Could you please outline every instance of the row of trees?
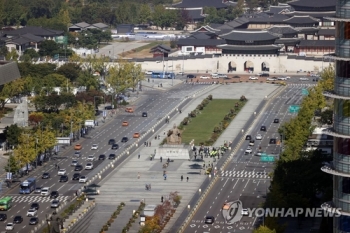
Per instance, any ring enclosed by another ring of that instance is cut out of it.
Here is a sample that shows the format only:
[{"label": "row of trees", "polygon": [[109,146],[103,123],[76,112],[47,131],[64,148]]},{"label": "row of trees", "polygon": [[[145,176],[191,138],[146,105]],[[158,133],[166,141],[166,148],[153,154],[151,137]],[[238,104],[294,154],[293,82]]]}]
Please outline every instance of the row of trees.
[{"label": "row of trees", "polygon": [[[313,131],[315,127],[315,121],[313,121],[315,113],[322,113],[327,105],[331,108],[332,102],[326,99],[322,94],[323,91],[332,89],[334,77],[334,68],[331,66],[324,70],[321,75],[322,79],[317,86],[309,89],[309,95],[303,99],[300,110],[297,116],[293,118],[288,122],[284,123],[279,130],[285,148],[275,166],[273,174],[273,178],[265,204],[265,208],[310,208],[314,207],[319,208],[322,203],[332,199],[332,177],[320,170],[323,162],[329,161],[333,158],[327,155],[323,155],[320,150],[310,151],[305,151],[304,149],[309,136]],[[283,233],[286,226],[278,224],[279,218],[267,218],[265,221],[265,226],[256,230],[255,233]],[[301,225],[304,218],[301,216],[298,220]],[[325,227],[323,232],[328,232],[329,228]]]}]

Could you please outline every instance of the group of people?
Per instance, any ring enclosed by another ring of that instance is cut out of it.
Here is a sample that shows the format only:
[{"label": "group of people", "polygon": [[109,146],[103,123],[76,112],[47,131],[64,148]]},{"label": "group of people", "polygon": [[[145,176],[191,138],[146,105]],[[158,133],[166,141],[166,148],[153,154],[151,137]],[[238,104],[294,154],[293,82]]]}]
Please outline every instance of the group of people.
[{"label": "group of people", "polygon": [[151,146],[151,142],[145,141],[144,144],[145,147],[150,147]]}]

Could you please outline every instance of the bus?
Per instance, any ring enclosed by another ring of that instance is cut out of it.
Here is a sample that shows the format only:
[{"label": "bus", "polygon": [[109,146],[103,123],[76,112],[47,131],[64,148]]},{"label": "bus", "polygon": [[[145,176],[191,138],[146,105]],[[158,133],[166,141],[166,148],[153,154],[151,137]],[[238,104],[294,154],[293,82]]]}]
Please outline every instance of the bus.
[{"label": "bus", "polygon": [[165,79],[163,78],[174,79],[175,77],[175,76],[174,72],[161,72],[153,71],[151,77],[154,78],[158,78]]},{"label": "bus", "polygon": [[29,194],[35,190],[36,188],[36,178],[28,178],[27,180],[23,181],[20,185],[20,192],[18,193],[23,194]]},{"label": "bus", "polygon": [[0,199],[0,210],[2,211],[6,210],[5,211],[11,208],[12,206],[12,197],[6,196],[8,197],[4,197]]}]

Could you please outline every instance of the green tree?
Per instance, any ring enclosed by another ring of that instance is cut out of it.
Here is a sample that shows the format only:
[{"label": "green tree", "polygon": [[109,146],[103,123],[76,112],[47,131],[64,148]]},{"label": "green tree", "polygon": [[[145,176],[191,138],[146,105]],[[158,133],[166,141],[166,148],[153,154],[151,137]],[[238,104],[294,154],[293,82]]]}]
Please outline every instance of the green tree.
[{"label": "green tree", "polygon": [[149,5],[147,4],[141,4],[139,11],[138,19],[138,23],[143,24],[144,24],[148,23],[151,19],[151,10]]},{"label": "green tree", "polygon": [[8,159],[7,164],[5,167],[5,171],[8,172],[16,173],[20,168],[18,163],[13,155],[10,155]]},{"label": "green tree", "polygon": [[320,123],[323,124],[332,125],[333,123],[333,110],[329,109],[322,111],[321,114]]},{"label": "green tree", "polygon": [[18,63],[18,67],[22,77],[35,77],[42,78],[48,75],[56,72],[56,66],[55,64],[47,63],[35,64],[27,63],[23,62],[25,63]]},{"label": "green tree", "polygon": [[9,101],[9,98],[11,98],[14,96],[16,96],[23,93],[24,89],[24,85],[25,81],[22,79],[16,79],[16,80],[9,82],[2,86],[0,86],[0,109],[4,109],[5,108],[5,104]]},{"label": "green tree", "polygon": [[50,18],[53,16],[53,12],[52,12],[55,5],[56,4],[52,1],[54,0],[34,0],[30,1],[29,17],[34,18],[42,18],[40,17]]},{"label": "green tree", "polygon": [[45,40],[40,44],[39,49],[40,47],[39,52],[40,56],[49,56],[53,57],[54,55],[58,53],[59,47],[57,43],[55,41],[51,40]]},{"label": "green tree", "polygon": [[6,57],[9,51],[8,50],[6,46],[1,46],[0,49],[0,55],[5,56]]},{"label": "green tree", "polygon": [[13,154],[15,159],[18,163],[20,167],[22,167],[27,165],[31,162],[35,160],[37,155],[35,149],[35,139],[32,135],[23,133],[19,136],[19,143],[15,149],[14,148]]},{"label": "green tree", "polygon": [[34,49],[26,49],[24,53],[25,55],[29,55],[30,59],[37,58],[41,57],[40,56]]},{"label": "green tree", "polygon": [[6,126],[4,132],[8,146],[11,147],[16,147],[18,145],[19,141],[19,137],[23,131],[22,128],[18,127],[17,124],[11,124],[10,126]]},{"label": "green tree", "polygon": [[262,226],[264,225],[260,226],[252,232],[255,233],[276,233],[276,230],[272,230],[270,229],[266,226]]},{"label": "green tree", "polygon": [[18,25],[24,25],[26,24],[27,14],[25,7],[23,5],[21,0],[12,0],[10,1],[8,0],[3,2],[3,13],[4,11],[3,20],[3,24],[7,26]]},{"label": "green tree", "polygon": [[19,56],[17,52],[13,47],[6,55],[6,60],[13,61],[17,61]]},{"label": "green tree", "polygon": [[332,65],[330,65],[324,69],[321,73],[321,79],[319,83],[319,86],[324,90],[334,90],[334,85],[335,73],[334,66]]},{"label": "green tree", "polygon": [[65,63],[57,69],[57,73],[64,76],[70,80],[70,82],[72,82],[76,81],[77,77],[80,75],[81,69],[79,65],[75,63]]},{"label": "green tree", "polygon": [[36,140],[36,150],[37,154],[39,153],[43,153],[46,151],[50,150],[54,147],[56,143],[56,139],[55,134],[50,128],[51,127],[49,124],[47,128],[46,126],[44,130],[42,126],[37,127],[34,133],[34,136]]}]

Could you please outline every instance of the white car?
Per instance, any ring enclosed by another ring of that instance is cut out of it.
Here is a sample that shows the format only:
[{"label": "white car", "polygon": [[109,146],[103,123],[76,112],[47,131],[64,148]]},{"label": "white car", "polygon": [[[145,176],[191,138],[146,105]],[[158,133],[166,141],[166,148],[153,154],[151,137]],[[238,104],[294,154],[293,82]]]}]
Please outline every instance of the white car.
[{"label": "white car", "polygon": [[98,145],[97,144],[93,144],[91,148],[91,150],[97,150],[98,149]]},{"label": "white car", "polygon": [[85,176],[80,176],[79,181],[79,183],[86,183],[87,181],[87,177]]},{"label": "white car", "polygon": [[250,75],[249,80],[258,80],[258,77],[254,76],[251,76]]},{"label": "white car", "polygon": [[259,150],[257,153],[257,156],[261,156],[262,154],[263,153]]},{"label": "white car", "polygon": [[287,80],[287,78],[285,77],[278,77],[278,80]]},{"label": "white car", "polygon": [[253,150],[251,149],[253,148],[249,147],[245,150],[245,154],[251,154]]},{"label": "white car", "polygon": [[152,75],[153,71],[145,71],[145,74],[148,75]]},{"label": "white car", "polygon": [[87,159],[87,161],[88,161],[92,162],[96,160],[95,157],[96,156],[90,155],[89,155]]},{"label": "white car", "polygon": [[13,230],[14,228],[14,223],[7,223],[6,226],[5,230]]},{"label": "white car", "polygon": [[288,80],[289,78],[290,80],[290,76],[289,76],[284,77]]},{"label": "white car", "polygon": [[303,78],[298,79],[301,81],[309,81],[309,78],[301,77]]},{"label": "white car", "polygon": [[212,73],[211,75],[213,78],[218,76],[218,73]]},{"label": "white car", "polygon": [[210,77],[208,76],[200,76],[200,79],[210,79]]},{"label": "white car", "polygon": [[218,77],[221,78],[227,78],[228,76],[224,74],[218,74]]},{"label": "white car", "polygon": [[66,169],[60,169],[58,172],[58,174],[59,176],[66,175]]},{"label": "white car", "polygon": [[257,134],[255,138],[257,140],[262,140],[262,135],[261,134]]},{"label": "white car", "polygon": [[276,78],[267,78],[267,81],[276,81]]},{"label": "white car", "polygon": [[92,170],[93,168],[93,163],[87,163],[85,167],[85,170]]},{"label": "white car", "polygon": [[244,216],[248,216],[249,214],[248,210],[246,209],[242,209],[241,211],[241,215]]},{"label": "white car", "polygon": [[49,196],[50,194],[50,188],[49,187],[45,187],[41,189],[41,196]]},{"label": "white car", "polygon": [[33,209],[29,209],[27,212],[27,217],[35,217],[37,214],[37,210]]}]

